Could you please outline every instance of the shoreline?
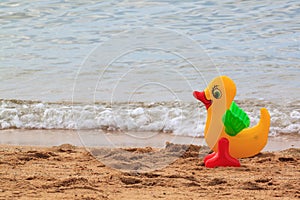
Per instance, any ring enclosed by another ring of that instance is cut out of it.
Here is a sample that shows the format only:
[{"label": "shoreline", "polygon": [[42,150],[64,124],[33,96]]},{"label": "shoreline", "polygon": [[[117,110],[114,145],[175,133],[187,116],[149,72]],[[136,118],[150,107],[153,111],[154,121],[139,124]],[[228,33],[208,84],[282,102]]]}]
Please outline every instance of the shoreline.
[{"label": "shoreline", "polygon": [[[56,146],[67,143],[79,147],[113,147],[117,148],[128,147],[143,147],[164,148],[167,141],[168,142],[179,144],[189,144],[205,146],[206,144],[204,138],[200,137],[179,136],[171,134],[152,132],[118,132],[108,133],[98,130],[82,130],[78,131],[74,130],[38,130],[9,129],[5,130],[0,130],[0,145],[6,145],[33,146],[47,147]],[[293,148],[300,148],[300,136],[293,134],[290,135],[286,134],[276,136],[269,136],[268,142],[262,152],[271,151],[278,151]]]}]

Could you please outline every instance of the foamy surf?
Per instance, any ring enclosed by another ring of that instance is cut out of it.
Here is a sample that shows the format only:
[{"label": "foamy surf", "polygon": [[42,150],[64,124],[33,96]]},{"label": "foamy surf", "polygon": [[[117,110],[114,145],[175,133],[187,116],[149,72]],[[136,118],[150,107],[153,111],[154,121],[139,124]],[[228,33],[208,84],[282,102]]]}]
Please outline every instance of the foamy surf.
[{"label": "foamy surf", "polygon": [[[138,102],[120,102],[116,103],[98,102],[94,104],[90,104],[63,102],[56,103],[52,102],[24,101],[18,100],[0,100],[0,129],[39,129],[94,130],[99,129],[105,131],[117,132],[121,131],[136,132],[155,132],[170,133],[174,135],[187,136],[203,136],[206,118],[206,109],[199,103],[195,102],[191,103],[187,102],[156,102],[152,103]],[[292,102],[284,106],[264,101],[252,100],[236,101],[241,108],[245,109],[251,120],[251,126],[255,125],[259,120],[259,112],[261,107],[267,107],[271,115],[271,122],[270,135],[287,134],[300,134],[300,117],[299,102]]]}]

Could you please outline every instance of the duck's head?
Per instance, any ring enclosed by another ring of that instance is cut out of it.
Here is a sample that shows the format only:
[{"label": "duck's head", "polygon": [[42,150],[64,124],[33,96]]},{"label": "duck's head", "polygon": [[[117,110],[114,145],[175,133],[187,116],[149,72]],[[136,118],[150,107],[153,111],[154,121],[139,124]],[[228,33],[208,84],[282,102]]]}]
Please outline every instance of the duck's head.
[{"label": "duck's head", "polygon": [[202,92],[196,91],[193,92],[193,96],[197,99],[201,101],[206,107],[207,110],[210,110],[211,107],[219,108],[222,107],[228,109],[230,106],[235,96],[236,92],[236,87],[234,82],[229,77],[225,76],[219,76],[214,79],[209,83],[207,88]]}]

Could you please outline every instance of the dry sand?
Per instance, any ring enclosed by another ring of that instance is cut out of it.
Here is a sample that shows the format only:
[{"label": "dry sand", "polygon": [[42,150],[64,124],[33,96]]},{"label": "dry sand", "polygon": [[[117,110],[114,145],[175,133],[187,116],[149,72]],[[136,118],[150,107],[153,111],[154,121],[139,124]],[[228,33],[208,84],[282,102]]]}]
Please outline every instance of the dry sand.
[{"label": "dry sand", "polygon": [[[299,166],[300,156],[300,149],[290,149],[278,152],[264,152],[252,158],[240,159],[242,166],[238,168],[218,168],[210,169],[204,167],[201,156],[207,150],[198,146],[176,145],[168,143],[164,149],[154,149],[150,147],[142,148],[112,149],[91,149],[98,159],[85,149],[67,144],[53,147],[20,146],[0,145],[0,199],[145,199],[268,199],[300,199],[300,170]],[[163,169],[151,170],[161,164],[166,165]],[[162,161],[173,159],[172,163],[167,164]]]}]

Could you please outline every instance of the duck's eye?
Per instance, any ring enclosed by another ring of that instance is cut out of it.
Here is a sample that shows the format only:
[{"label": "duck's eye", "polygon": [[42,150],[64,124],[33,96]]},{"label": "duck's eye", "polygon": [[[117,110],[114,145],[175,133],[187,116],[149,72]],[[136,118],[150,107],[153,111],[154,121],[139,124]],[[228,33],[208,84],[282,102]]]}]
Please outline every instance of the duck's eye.
[{"label": "duck's eye", "polygon": [[221,98],[222,94],[222,93],[219,89],[215,87],[214,89],[213,87],[212,93],[214,97],[214,98],[219,99]]}]

